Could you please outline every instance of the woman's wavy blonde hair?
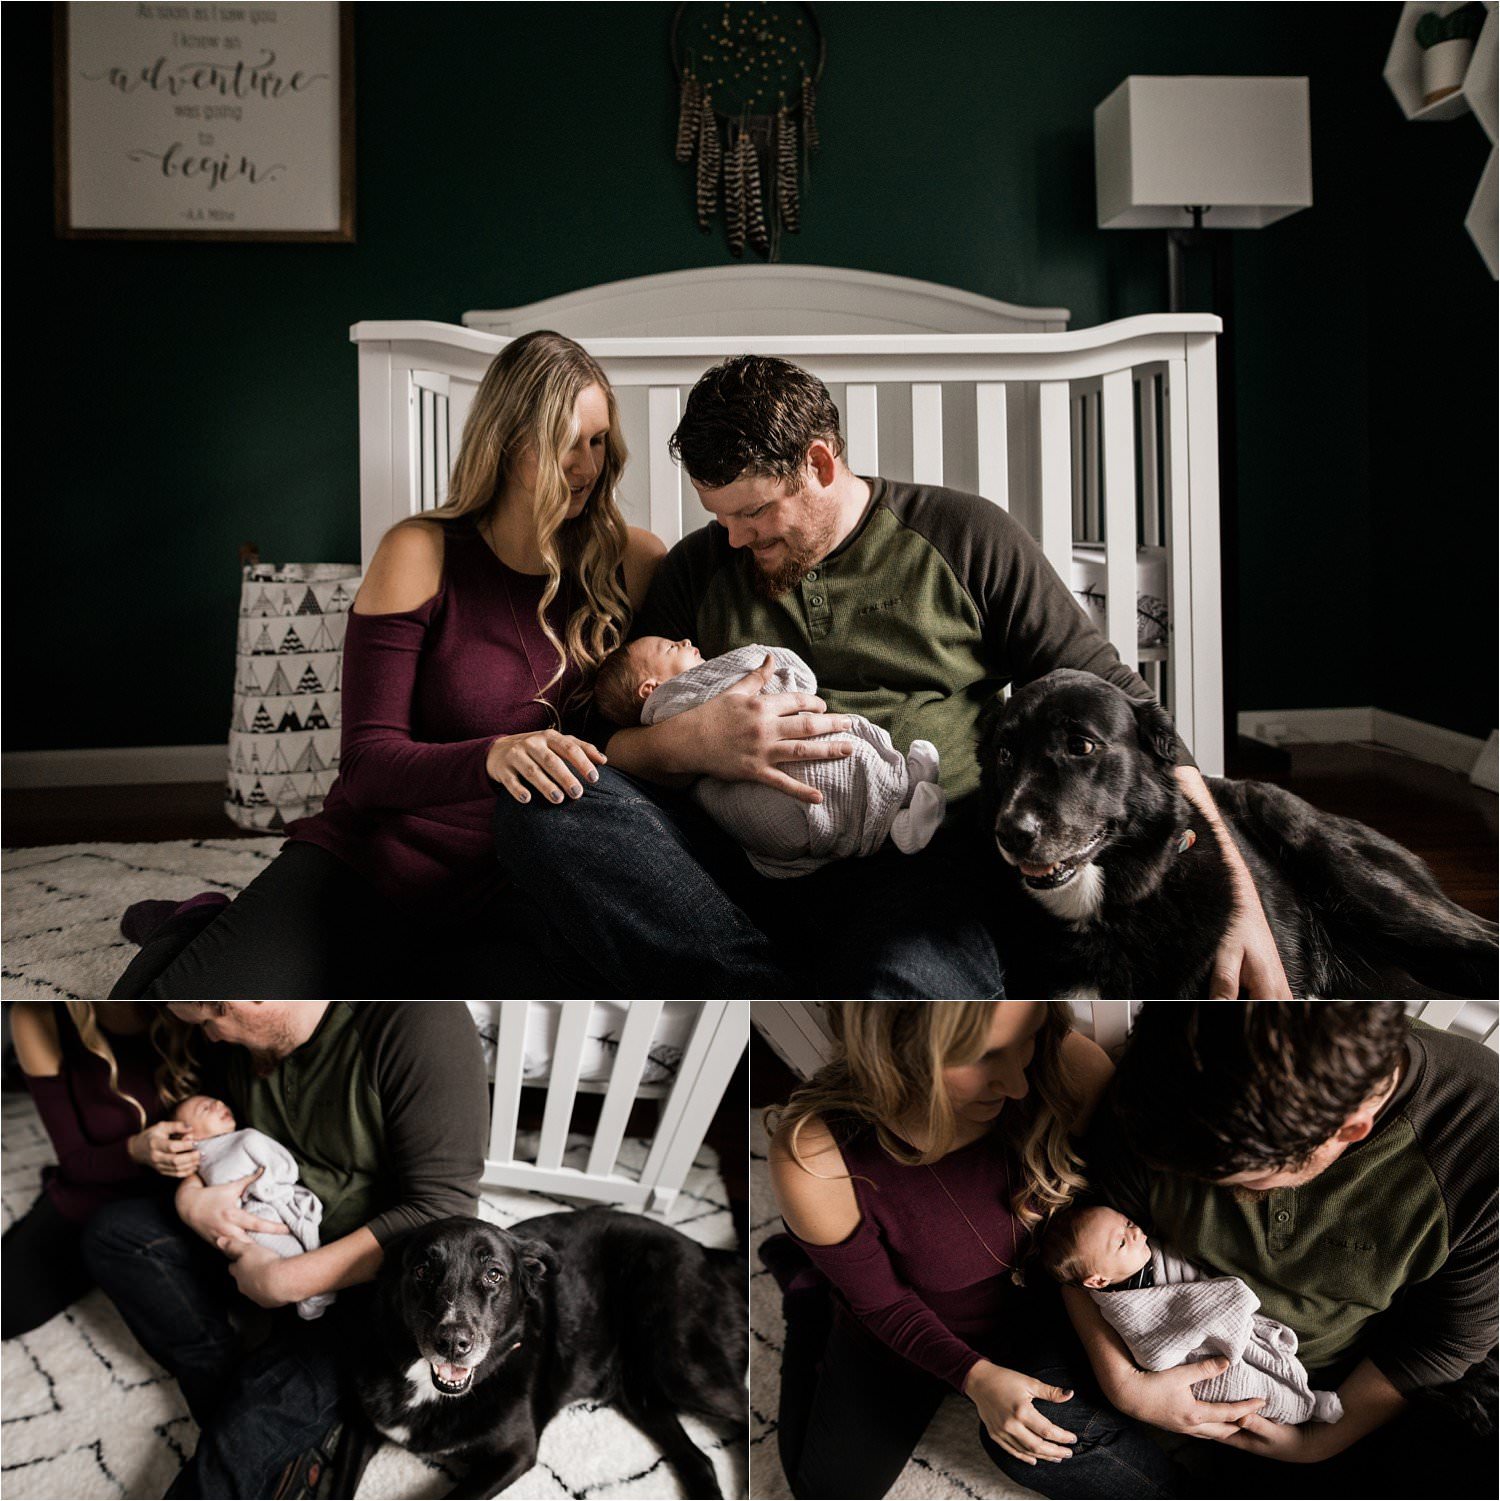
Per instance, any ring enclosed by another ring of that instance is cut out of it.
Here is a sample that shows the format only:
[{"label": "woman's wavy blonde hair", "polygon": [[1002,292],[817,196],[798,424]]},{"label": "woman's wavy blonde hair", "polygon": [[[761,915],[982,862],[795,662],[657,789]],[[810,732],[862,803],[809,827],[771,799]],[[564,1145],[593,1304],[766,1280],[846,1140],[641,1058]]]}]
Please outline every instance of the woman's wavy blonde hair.
[{"label": "woman's wavy blonde hair", "polygon": [[[165,1106],[177,1103],[194,1092],[198,1083],[196,1064],[191,1051],[194,1028],[177,1020],[162,1003],[153,1009],[148,1036],[162,1060],[155,1073],[155,1083],[160,1100]],[[70,1001],[63,1004],[86,1050],[106,1063],[110,1090],[135,1110],[142,1130],[148,1123],[146,1110],[140,1101],[120,1087],[118,1062],[106,1034],[100,1024],[95,1003]]]},{"label": "woman's wavy blonde hair", "polygon": [[[534,700],[556,714],[544,695],[560,681],[570,662],[581,670],[584,681],[568,702],[581,701],[601,660],[623,642],[632,611],[619,574],[629,535],[617,503],[616,488],[627,457],[615,396],[603,369],[579,344],[556,332],[536,331],[513,339],[489,365],[469,409],[445,504],[410,520],[452,520],[469,515],[482,526],[519,459],[529,449],[537,455],[534,521],[548,580],[536,610],[539,624],[558,655],[557,666]],[[580,394],[591,385],[599,385],[607,401],[609,418],[603,466],[582,514],[570,522],[565,517],[571,498],[562,460],[580,435],[574,407]],[[566,575],[582,592],[559,637],[546,617]]]},{"label": "woman's wavy blonde hair", "polygon": [[[835,1057],[790,1097],[788,1104],[767,1112],[766,1126],[799,1164],[798,1137],[809,1119],[819,1115],[838,1138],[839,1123],[871,1126],[885,1153],[906,1166],[935,1163],[953,1147],[958,1122],[943,1082],[943,1069],[976,1061],[983,1053],[997,1002],[969,1002],[843,1002],[828,1006],[838,1050]],[[1070,1138],[1082,1103],[1062,1061],[1061,1045],[1072,1024],[1067,1003],[1048,1003],[1027,1075],[1029,1090],[1023,1101],[1008,1101],[996,1125],[1021,1162],[1023,1180],[1013,1193],[1011,1208],[1027,1229],[1034,1232],[1088,1185]],[[927,1146],[918,1152],[894,1132],[897,1122],[916,1126]]]}]

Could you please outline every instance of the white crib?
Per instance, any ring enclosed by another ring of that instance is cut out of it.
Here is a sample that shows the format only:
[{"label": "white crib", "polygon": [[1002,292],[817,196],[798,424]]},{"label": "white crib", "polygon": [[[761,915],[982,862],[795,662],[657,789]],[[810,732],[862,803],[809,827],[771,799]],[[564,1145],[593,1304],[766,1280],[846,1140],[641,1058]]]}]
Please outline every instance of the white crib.
[{"label": "white crib", "polygon": [[[1205,773],[1223,772],[1222,683],[1215,345],[1220,319],[1199,314],[1140,317],[1069,332],[1066,309],[1024,308],[929,283],[830,268],[737,266],[636,278],[502,312],[466,314],[463,326],[419,321],[358,323],[350,333],[359,350],[362,555],[366,565],[384,531],[397,520],[441,503],[473,392],[490,360],[510,336],[549,327],[579,339],[601,363],[616,390],[632,458],[620,491],[626,517],[672,543],[707,519],[665,447],[693,383],[709,365],[735,353],[764,353],[794,360],[824,379],[840,411],[853,470],[974,491],[1008,509],[1032,532],[1063,579],[1072,575],[1076,543],[1104,553],[1104,634],[1163,699]],[[1169,632],[1165,644],[1138,645],[1136,577],[1146,557],[1158,568],[1164,555]]]},{"label": "white crib", "polygon": [[[499,1026],[490,1135],[481,1186],[510,1187],[618,1204],[666,1217],[702,1144],[715,1111],[749,1042],[749,1003],[703,1000],[670,1084],[641,1084],[643,1070],[664,1004],[660,1001],[629,1002],[607,1082],[579,1082],[593,1002],[560,1002],[556,1033],[546,1079],[523,1078],[528,1010],[541,1002],[499,1001]],[[638,1176],[626,1171],[619,1157],[631,1107],[639,1095],[661,1098],[659,1123]],[[603,1102],[584,1168],[563,1164],[576,1097],[581,1091],[603,1093]],[[518,1158],[518,1119],[522,1085],[546,1089],[546,1102],[533,1160]]]},{"label": "white crib", "polygon": [[[832,1057],[835,1046],[826,1013],[826,1002],[761,1002],[756,1004],[754,1021],[758,1031],[781,1059],[801,1078],[807,1079]],[[1482,1042],[1493,1051],[1500,1052],[1500,1001],[1412,1001],[1404,1003],[1413,1015],[1440,1030],[1449,1030]],[[1119,1001],[1070,1002],[1079,1028],[1112,1055],[1125,1043],[1131,1025],[1143,1002]]]}]

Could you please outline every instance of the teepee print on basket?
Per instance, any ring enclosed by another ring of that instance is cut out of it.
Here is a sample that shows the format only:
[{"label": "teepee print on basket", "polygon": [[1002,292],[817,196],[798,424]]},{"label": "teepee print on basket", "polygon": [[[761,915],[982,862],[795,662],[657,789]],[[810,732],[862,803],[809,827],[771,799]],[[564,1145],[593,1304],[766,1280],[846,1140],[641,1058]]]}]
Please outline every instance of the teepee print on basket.
[{"label": "teepee print on basket", "polygon": [[361,579],[356,565],[271,565],[251,562],[243,570],[225,811],[239,826],[276,832],[296,819],[318,813],[336,775],[339,758],[342,648],[347,617]]},{"label": "teepee print on basket", "polygon": [[810,4],[762,3],[679,4],[673,18],[671,48],[680,88],[674,159],[694,166],[696,222],[707,234],[718,211],[721,184],[726,243],[732,256],[743,257],[746,245],[767,261],[780,260],[782,234],[799,232],[810,156],[821,148],[816,118],[816,91],[826,61],[826,45]]}]

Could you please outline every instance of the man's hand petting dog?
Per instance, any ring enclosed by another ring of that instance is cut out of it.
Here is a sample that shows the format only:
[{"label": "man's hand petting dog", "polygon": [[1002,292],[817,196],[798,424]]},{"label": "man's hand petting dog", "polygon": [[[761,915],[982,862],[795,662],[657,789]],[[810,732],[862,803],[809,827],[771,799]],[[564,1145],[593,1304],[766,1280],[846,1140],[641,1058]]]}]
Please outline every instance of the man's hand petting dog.
[{"label": "man's hand petting dog", "polygon": [[195,1178],[184,1181],[176,1191],[175,1203],[178,1214],[185,1224],[204,1240],[216,1245],[222,1239],[246,1243],[251,1233],[277,1235],[285,1232],[281,1223],[259,1218],[240,1207],[244,1192],[262,1175],[263,1167],[254,1172],[241,1179],[207,1187]]}]

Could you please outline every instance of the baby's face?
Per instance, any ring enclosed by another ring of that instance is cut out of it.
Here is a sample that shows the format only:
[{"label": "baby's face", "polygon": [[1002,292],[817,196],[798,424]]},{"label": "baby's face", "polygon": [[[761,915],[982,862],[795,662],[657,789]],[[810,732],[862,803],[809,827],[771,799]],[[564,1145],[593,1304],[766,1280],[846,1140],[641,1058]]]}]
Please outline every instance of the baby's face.
[{"label": "baby's face", "polygon": [[224,1102],[204,1095],[194,1095],[183,1101],[173,1113],[176,1120],[190,1127],[196,1140],[202,1140],[230,1133],[236,1129],[236,1122],[231,1110]]},{"label": "baby's face", "polygon": [[1110,1208],[1098,1206],[1080,1212],[1076,1238],[1084,1263],[1090,1269],[1082,1284],[1091,1288],[1104,1288],[1132,1276],[1149,1262],[1151,1254],[1145,1234],[1122,1214]]},{"label": "baby's face", "polygon": [[702,655],[690,640],[670,641],[666,637],[641,637],[629,646],[630,659],[640,675],[641,687],[648,685],[652,688],[703,663]]}]

